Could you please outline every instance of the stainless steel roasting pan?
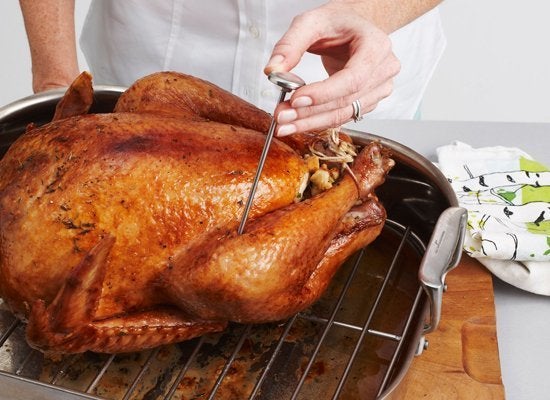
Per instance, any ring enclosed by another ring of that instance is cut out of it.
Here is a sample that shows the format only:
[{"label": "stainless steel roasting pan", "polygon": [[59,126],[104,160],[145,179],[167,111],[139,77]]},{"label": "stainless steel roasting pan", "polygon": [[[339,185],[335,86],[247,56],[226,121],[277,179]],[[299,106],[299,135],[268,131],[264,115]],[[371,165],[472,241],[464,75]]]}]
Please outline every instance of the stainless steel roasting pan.
[{"label": "stainless steel roasting pan", "polygon": [[[376,139],[390,149],[397,164],[382,187],[377,192],[388,212],[388,221],[382,234],[375,242],[350,258],[343,266],[322,299],[309,309],[288,320],[277,323],[251,326],[232,324],[226,332],[137,353],[113,355],[88,353],[64,357],[56,361],[48,360],[27,345],[24,336],[24,325],[0,304],[0,399],[338,399],[382,399],[399,398],[399,386],[414,356],[425,347],[424,334],[436,328],[439,319],[445,274],[459,262],[465,225],[465,211],[457,206],[457,201],[446,179],[429,161],[405,146],[385,138],[361,132],[347,131],[359,145]],[[23,99],[0,109],[0,156],[31,122],[38,125],[48,122],[63,91],[53,91]],[[124,88],[99,86],[95,89],[95,102],[91,112],[109,112]]]}]

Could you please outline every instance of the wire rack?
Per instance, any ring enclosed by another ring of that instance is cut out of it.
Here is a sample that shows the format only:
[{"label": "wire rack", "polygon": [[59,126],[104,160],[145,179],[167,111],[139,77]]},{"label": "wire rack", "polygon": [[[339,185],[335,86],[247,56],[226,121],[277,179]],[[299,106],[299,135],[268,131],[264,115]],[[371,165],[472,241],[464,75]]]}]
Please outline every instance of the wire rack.
[{"label": "wire rack", "polygon": [[[282,323],[255,325],[232,324],[224,333],[204,336],[191,341],[132,354],[108,355],[90,353],[68,356],[56,361],[45,359],[41,353],[28,347],[24,338],[24,324],[4,310],[0,314],[0,379],[22,388],[19,394],[26,395],[33,386],[43,391],[43,398],[157,399],[297,399],[378,398],[405,366],[405,358],[417,344],[407,337],[418,337],[418,320],[423,318],[421,310],[423,295],[415,277],[425,248],[423,242],[408,228],[389,219],[381,237],[370,246],[360,251],[346,262],[321,300],[309,309]],[[52,391],[52,398],[44,395]]]}]

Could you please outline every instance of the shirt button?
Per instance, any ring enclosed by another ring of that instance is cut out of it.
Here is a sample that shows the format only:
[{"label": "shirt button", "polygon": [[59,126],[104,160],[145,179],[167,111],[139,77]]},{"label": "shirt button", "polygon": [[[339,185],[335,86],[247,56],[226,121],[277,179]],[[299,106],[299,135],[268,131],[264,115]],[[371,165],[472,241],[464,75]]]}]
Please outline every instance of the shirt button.
[{"label": "shirt button", "polygon": [[272,97],[272,91],[268,89],[265,89],[261,91],[261,96],[264,97],[268,98]]},{"label": "shirt button", "polygon": [[258,28],[254,25],[250,25],[249,27],[249,31],[253,38],[259,38],[260,34],[260,32]]}]

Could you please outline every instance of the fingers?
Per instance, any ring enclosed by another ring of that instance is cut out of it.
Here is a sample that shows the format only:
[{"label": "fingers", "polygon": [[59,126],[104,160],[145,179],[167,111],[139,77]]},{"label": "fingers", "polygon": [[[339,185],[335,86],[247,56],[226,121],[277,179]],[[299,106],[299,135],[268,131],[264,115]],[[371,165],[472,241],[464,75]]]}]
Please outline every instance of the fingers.
[{"label": "fingers", "polygon": [[277,133],[280,136],[300,132],[338,126],[351,120],[354,115],[351,104],[356,100],[360,101],[362,114],[372,111],[382,99],[390,95],[393,88],[393,79],[400,69],[400,65],[392,50],[391,42],[388,35],[365,19],[344,10],[327,9],[322,7],[296,17],[288,31],[274,48],[273,55],[266,68],[266,72],[277,70],[288,71],[296,65],[305,51],[319,54],[330,77],[324,81],[311,83],[300,88],[293,93],[289,101],[279,105],[274,113],[279,125]]},{"label": "fingers", "polygon": [[372,27],[358,28],[354,31],[347,49],[338,49],[338,54],[333,54],[333,49],[329,48],[324,50],[324,54],[320,51],[323,63],[330,74],[329,78],[323,81],[312,83],[293,93],[291,101],[295,107],[294,101],[300,97],[308,97],[313,99],[313,104],[321,104],[331,102],[338,98],[368,90],[374,90],[380,85],[393,78],[400,71],[400,65],[392,50],[392,45],[388,36],[377,28]]},{"label": "fingers", "polygon": [[308,18],[303,15],[298,15],[293,20],[288,30],[274,46],[270,59],[264,69],[266,75],[274,71],[283,71],[288,72],[298,64],[301,58],[315,40],[317,40],[314,27],[311,25],[315,22],[310,18]]},{"label": "fingers", "polygon": [[286,101],[278,106],[275,112],[275,116],[277,123],[277,136],[284,136],[300,132],[304,132],[332,127],[336,127],[352,120],[355,116],[352,104],[355,100],[359,101],[360,107],[360,113],[359,117],[375,109],[379,102],[390,94],[393,88],[393,81],[389,80],[374,90],[358,93],[337,99],[330,102],[319,105],[315,105],[300,107],[292,107],[290,101]]},{"label": "fingers", "polygon": [[[361,116],[375,109],[380,101],[389,96],[393,90],[393,78],[399,70],[399,64],[392,52],[372,73],[370,81],[365,81],[364,86],[358,83],[357,87],[349,86],[344,89],[344,83],[329,85],[331,77],[325,81],[308,85],[296,91],[290,99],[277,107],[274,114],[278,124],[277,135],[282,136],[295,133],[340,126],[341,125],[352,120],[354,115],[352,104],[355,100],[359,100],[361,107]],[[354,74],[346,69],[338,73],[337,75]],[[308,95],[301,94],[308,88]],[[332,95],[327,95],[326,91],[332,91]]]}]

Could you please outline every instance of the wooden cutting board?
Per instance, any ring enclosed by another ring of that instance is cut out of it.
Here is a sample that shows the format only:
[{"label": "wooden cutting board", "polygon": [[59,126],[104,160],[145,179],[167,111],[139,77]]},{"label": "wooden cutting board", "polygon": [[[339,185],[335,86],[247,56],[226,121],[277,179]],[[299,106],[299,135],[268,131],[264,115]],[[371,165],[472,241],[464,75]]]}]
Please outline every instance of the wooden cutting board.
[{"label": "wooden cutting board", "polygon": [[441,322],[437,330],[426,336],[429,342],[428,349],[414,359],[410,369],[403,382],[400,398],[409,400],[422,399],[458,399],[462,400],[481,399],[488,400],[505,398],[504,387],[502,383],[497,340],[493,288],[491,274],[477,261],[463,254],[460,264],[447,275],[446,281],[448,289],[443,298]]}]

